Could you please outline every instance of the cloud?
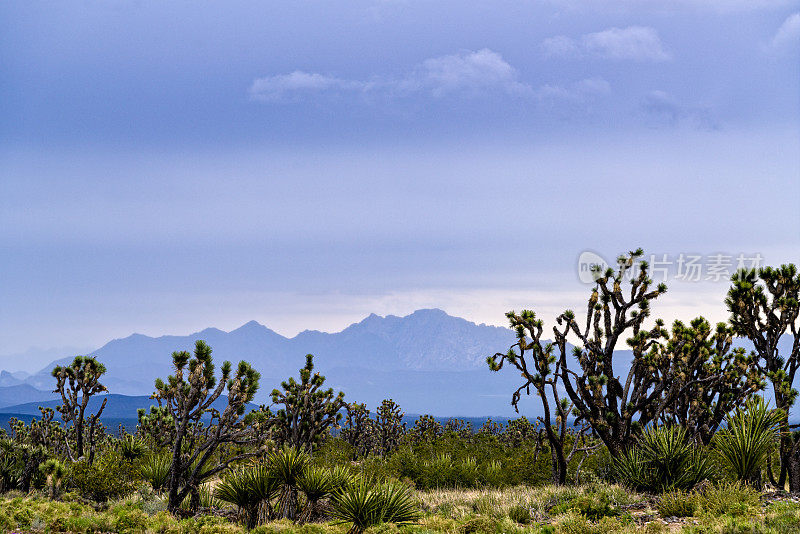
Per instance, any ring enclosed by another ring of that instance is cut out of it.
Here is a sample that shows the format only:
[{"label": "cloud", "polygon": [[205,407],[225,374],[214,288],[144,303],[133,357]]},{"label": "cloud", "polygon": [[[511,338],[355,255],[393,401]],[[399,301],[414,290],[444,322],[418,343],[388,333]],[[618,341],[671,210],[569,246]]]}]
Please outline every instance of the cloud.
[{"label": "cloud", "polygon": [[364,91],[369,87],[369,83],[352,80],[347,80],[328,76],[317,73],[309,73],[297,70],[291,73],[260,78],[253,81],[249,90],[251,97],[258,100],[275,101],[294,98],[303,93],[307,94],[326,91]]},{"label": "cloud", "polygon": [[546,57],[575,57],[588,56],[616,60],[652,61],[656,62],[670,60],[671,56],[664,48],[657,31],[653,28],[640,26],[632,26],[625,28],[611,28],[598,32],[585,34],[578,40],[565,36],[556,36],[544,40],[541,45]]},{"label": "cloud", "polygon": [[485,48],[477,51],[467,51],[427,59],[403,77],[392,79],[374,79],[370,81],[340,78],[318,73],[310,73],[298,70],[291,73],[258,78],[251,84],[249,92],[252,99],[267,101],[294,101],[303,96],[327,94],[357,93],[390,96],[407,96],[424,93],[438,98],[457,93],[473,96],[495,92],[518,95],[533,94],[533,88],[519,81],[519,72],[501,57],[497,52]]},{"label": "cloud", "polygon": [[789,49],[796,49],[800,39],[800,12],[795,12],[787,17],[775,34],[767,47],[773,51],[781,51]]},{"label": "cloud", "polygon": [[510,96],[551,103],[557,101],[582,104],[611,93],[610,83],[601,78],[587,78],[567,85],[547,84],[535,87],[520,81],[519,72],[496,52],[488,49],[482,49],[477,51],[467,51],[427,59],[400,78],[373,78],[369,80],[346,79],[318,73],[310,73],[298,70],[290,73],[258,78],[251,85],[249,91],[251,99],[268,102],[297,102],[307,98],[347,95],[391,99],[400,99],[418,96],[440,99],[451,97],[473,98],[492,95]]},{"label": "cloud", "polygon": [[702,130],[717,130],[719,127],[708,108],[686,106],[681,104],[670,94],[661,90],[655,90],[646,95],[641,105],[642,110],[649,123],[653,126],[668,126],[672,127],[685,126]]},{"label": "cloud", "polygon": [[498,89],[508,93],[520,94],[530,92],[531,87],[518,81],[518,72],[497,53],[485,48],[475,52],[463,52],[458,54],[442,56],[425,60],[417,70],[409,79],[400,82],[399,86],[430,91],[435,97],[458,91],[478,91]]}]

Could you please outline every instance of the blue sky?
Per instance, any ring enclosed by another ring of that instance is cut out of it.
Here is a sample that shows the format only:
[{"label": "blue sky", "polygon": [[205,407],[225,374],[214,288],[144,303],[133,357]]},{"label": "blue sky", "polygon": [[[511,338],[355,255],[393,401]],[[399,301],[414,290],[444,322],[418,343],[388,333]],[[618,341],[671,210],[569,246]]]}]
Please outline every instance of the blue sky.
[{"label": "blue sky", "polygon": [[[338,330],[372,312],[404,314],[420,307],[438,307],[475,321],[504,325],[504,310],[531,306],[547,319],[564,309],[579,306],[586,292],[575,271],[579,253],[593,249],[609,258],[638,245],[655,254],[759,254],[771,264],[800,260],[800,1],[533,0],[464,2],[415,0],[228,2],[85,1],[42,2],[25,0],[0,3],[0,356],[36,347],[92,347],[128,333],[188,333],[211,325],[228,329],[254,318],[288,336],[304,329]],[[672,292],[652,311],[669,319],[703,314],[722,320],[725,282],[668,282]]]}]

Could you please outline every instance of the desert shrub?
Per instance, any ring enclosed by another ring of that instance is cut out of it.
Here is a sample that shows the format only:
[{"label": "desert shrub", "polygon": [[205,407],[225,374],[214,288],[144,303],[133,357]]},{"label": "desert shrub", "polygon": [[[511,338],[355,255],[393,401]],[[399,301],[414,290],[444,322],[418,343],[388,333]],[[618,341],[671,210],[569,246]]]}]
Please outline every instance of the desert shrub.
[{"label": "desert shrub", "polygon": [[[214,489],[214,494],[217,499],[236,505],[244,515],[247,527],[252,528],[256,526],[259,506],[263,500],[267,500],[277,493],[278,487],[276,479],[270,476],[265,465],[260,467],[235,469],[228,472]],[[259,490],[268,487],[268,491],[263,493]],[[264,484],[259,480],[263,474]]]},{"label": "desert shrub", "polygon": [[147,452],[147,448],[143,440],[133,435],[128,434],[118,441],[118,445],[121,456],[126,460],[133,462],[142,458]]},{"label": "desert shrub", "polygon": [[715,516],[726,515],[744,517],[754,514],[760,510],[759,492],[751,487],[739,482],[723,483],[706,488],[700,495],[699,500],[700,506],[704,512]]},{"label": "desert shrub", "polygon": [[558,515],[573,512],[580,514],[590,520],[595,521],[605,517],[614,517],[620,515],[619,510],[614,506],[610,497],[607,493],[583,493],[557,504],[549,510],[552,515]]},{"label": "desert shrub", "polygon": [[657,510],[662,517],[690,517],[694,515],[697,508],[697,495],[690,493],[677,490],[663,493],[659,498],[657,504]]},{"label": "desert shrub", "polygon": [[622,482],[636,489],[651,492],[663,492],[675,489],[686,490],[692,489],[697,483],[713,476],[713,467],[706,453],[688,440],[685,430],[680,426],[662,427],[648,427],[635,444],[614,461],[615,475]]},{"label": "desert shrub", "polygon": [[130,461],[124,460],[118,452],[111,450],[101,456],[90,466],[84,459],[71,464],[64,479],[64,486],[74,489],[84,497],[99,502],[104,502],[108,500],[122,497],[134,491],[138,470]]},{"label": "desert shrub", "polygon": [[114,518],[112,523],[113,527],[113,531],[121,534],[128,533],[144,532],[147,528],[148,524],[148,516],[140,509],[123,507],[113,511]]},{"label": "desert shrub", "polygon": [[298,504],[298,482],[310,463],[310,456],[303,449],[285,446],[283,448],[274,452],[269,456],[270,476],[277,480],[280,486],[279,517],[295,520],[297,514]]},{"label": "desert shrub", "polygon": [[508,511],[508,517],[513,521],[520,524],[527,524],[531,522],[532,518],[531,509],[523,504],[517,504],[510,507]]}]

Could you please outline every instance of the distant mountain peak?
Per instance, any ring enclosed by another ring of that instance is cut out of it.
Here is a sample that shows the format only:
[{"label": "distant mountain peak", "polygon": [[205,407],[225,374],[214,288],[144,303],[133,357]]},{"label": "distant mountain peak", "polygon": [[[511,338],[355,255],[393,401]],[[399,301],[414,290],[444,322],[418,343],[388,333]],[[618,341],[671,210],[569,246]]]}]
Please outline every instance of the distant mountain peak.
[{"label": "distant mountain peak", "polygon": [[264,325],[254,320],[252,320],[227,333],[227,335],[243,336],[254,338],[273,338],[276,340],[285,340],[286,338]]}]

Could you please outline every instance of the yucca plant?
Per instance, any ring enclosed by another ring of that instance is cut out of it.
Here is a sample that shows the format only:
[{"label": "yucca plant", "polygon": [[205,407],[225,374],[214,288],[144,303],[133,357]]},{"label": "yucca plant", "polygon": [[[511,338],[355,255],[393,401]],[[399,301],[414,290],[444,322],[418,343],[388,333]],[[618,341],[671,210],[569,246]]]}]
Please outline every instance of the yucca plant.
[{"label": "yucca plant", "polygon": [[340,492],[347,488],[349,484],[356,480],[355,476],[349,468],[345,465],[337,465],[329,470],[331,480],[333,485],[333,489],[331,493],[335,493]]},{"label": "yucca plant", "polygon": [[133,461],[140,459],[146,454],[147,448],[143,440],[134,436],[134,435],[129,434],[118,441],[119,449],[122,457],[128,460]]},{"label": "yucca plant", "polygon": [[298,522],[302,524],[320,516],[322,511],[321,501],[335,492],[339,481],[335,479],[331,470],[329,469],[317,467],[308,467],[303,474],[298,480],[298,487],[306,496],[307,503],[299,517]]},{"label": "yucca plant", "polygon": [[[218,508],[222,506],[222,502],[215,497],[214,490],[210,484],[203,484],[198,487],[197,495],[198,497],[198,506],[202,508]],[[182,502],[179,509],[189,512],[196,512],[196,508],[192,505],[192,495],[190,492]]]},{"label": "yucca plant", "polygon": [[159,491],[164,488],[168,477],[172,459],[167,452],[162,454],[152,454],[145,458],[140,467],[140,474],[143,479],[151,484],[154,490]]},{"label": "yucca plant", "polygon": [[369,527],[386,522],[403,524],[416,521],[420,515],[419,507],[406,487],[395,483],[376,484],[364,479],[360,479],[350,484],[343,492],[335,494],[332,499],[333,508],[332,513],[339,523],[352,523],[347,534],[361,534]]},{"label": "yucca plant", "polygon": [[269,455],[270,474],[277,480],[280,487],[280,497],[278,511],[279,517],[295,520],[297,516],[298,502],[298,482],[304,473],[310,462],[310,457],[306,452],[298,448],[285,446]]},{"label": "yucca plant", "polygon": [[278,482],[272,475],[267,466],[261,465],[260,466],[239,468],[228,472],[214,490],[214,496],[218,499],[236,505],[244,515],[247,528],[254,528],[258,522],[259,510],[263,503],[268,503],[278,493]]},{"label": "yucca plant", "polygon": [[50,498],[55,499],[60,491],[62,481],[66,473],[66,468],[60,461],[51,458],[39,466],[39,470],[45,477],[49,477],[50,489]]},{"label": "yucca plant", "polygon": [[661,492],[678,489],[687,491],[704,479],[709,478],[714,472],[708,457],[700,448],[691,443],[682,427],[676,426],[651,426],[641,435],[634,446],[623,453],[615,462],[615,472],[621,481],[639,490]]},{"label": "yucca plant", "polygon": [[739,407],[726,418],[727,427],[719,431],[715,436],[713,441],[714,449],[726,465],[730,467],[738,480],[757,487],[760,485],[762,468],[770,458],[779,437],[779,425],[781,421],[781,411],[771,410],[762,397],[756,397],[748,400],[743,408]]}]

